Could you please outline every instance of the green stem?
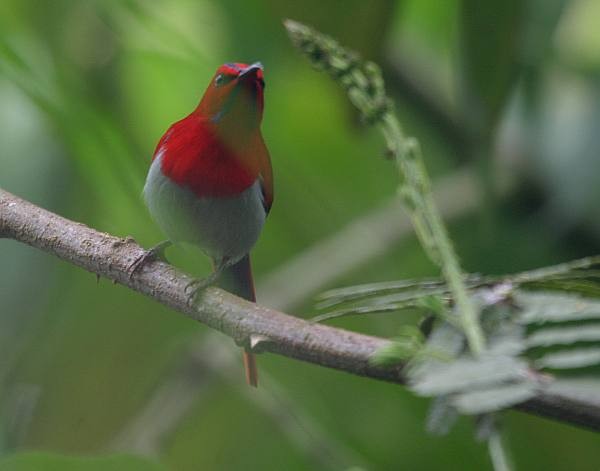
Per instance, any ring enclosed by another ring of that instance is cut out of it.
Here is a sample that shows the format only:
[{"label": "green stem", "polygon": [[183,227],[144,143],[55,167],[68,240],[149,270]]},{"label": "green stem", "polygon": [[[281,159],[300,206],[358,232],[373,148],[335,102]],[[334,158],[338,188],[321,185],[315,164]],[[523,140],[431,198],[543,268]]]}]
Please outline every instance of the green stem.
[{"label": "green stem", "polygon": [[435,251],[428,250],[430,257],[440,265],[445,279],[452,293],[470,349],[475,356],[479,355],[485,349],[485,339],[479,322],[477,310],[468,294],[467,288],[464,281],[464,274],[460,267],[457,256],[449,237],[448,233],[430,192],[429,180],[422,159],[420,149],[416,142],[405,138],[400,125],[395,115],[388,113],[382,120],[381,127],[391,149],[394,149],[396,163],[410,191],[414,191],[418,200],[408,204],[412,216],[418,228],[422,220],[425,224],[426,229],[417,230],[422,243],[425,248],[431,247]]},{"label": "green stem", "polygon": [[596,255],[559,264],[519,273],[513,276],[509,277],[510,281],[514,283],[519,283],[532,282],[546,279],[569,273],[575,270],[585,270],[600,264],[600,255]]},{"label": "green stem", "polygon": [[439,266],[453,296],[456,309],[471,351],[474,356],[480,355],[485,348],[485,339],[478,318],[478,311],[468,294],[461,268],[447,231],[433,200],[429,180],[418,143],[415,138],[407,138],[404,134],[397,118],[392,111],[391,100],[387,97],[380,70],[375,63],[361,61],[356,54],[344,48],[333,39],[297,22],[286,20],[285,25],[292,41],[311,61],[315,67],[328,73],[345,89],[350,100],[360,112],[367,123],[376,124],[382,132],[389,150],[393,155],[401,177],[400,193],[408,208],[418,237],[429,257]]}]

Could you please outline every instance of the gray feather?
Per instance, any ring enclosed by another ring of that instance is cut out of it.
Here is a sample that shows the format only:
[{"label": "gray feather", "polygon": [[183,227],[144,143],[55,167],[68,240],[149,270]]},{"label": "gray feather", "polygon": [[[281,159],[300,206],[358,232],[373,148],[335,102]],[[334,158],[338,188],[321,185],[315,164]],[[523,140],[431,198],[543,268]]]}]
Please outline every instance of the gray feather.
[{"label": "gray feather", "polygon": [[151,165],[143,191],[145,201],[154,220],[172,242],[187,242],[199,247],[213,259],[219,261],[227,259],[228,263],[234,263],[250,252],[259,236],[266,217],[260,183],[258,179],[253,185],[238,195],[231,197],[199,197],[188,188],[179,186],[164,175],[161,170],[162,153],[159,153]]}]

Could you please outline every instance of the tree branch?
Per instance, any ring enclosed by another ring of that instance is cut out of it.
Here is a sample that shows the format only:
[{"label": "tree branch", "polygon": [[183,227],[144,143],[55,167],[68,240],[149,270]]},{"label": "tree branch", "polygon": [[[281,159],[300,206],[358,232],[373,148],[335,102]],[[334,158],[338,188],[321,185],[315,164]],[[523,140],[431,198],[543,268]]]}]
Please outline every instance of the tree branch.
[{"label": "tree branch", "polygon": [[[270,352],[363,376],[403,384],[400,367],[388,368],[371,365],[369,359],[375,351],[389,344],[387,340],[310,322],[245,301],[217,288],[207,288],[195,306],[191,305],[185,286],[193,279],[161,260],[148,263],[130,277],[129,270],[131,264],[145,251],[131,238],[120,238],[100,232],[47,211],[0,189],[0,237],[11,238],[42,250],[98,275],[112,280],[141,293],[189,317],[224,333],[240,345],[250,347],[259,352]],[[541,393],[538,397],[516,407],[527,412],[600,431],[600,402]]]},{"label": "tree branch", "polygon": [[376,350],[388,344],[386,340],[317,324],[253,304],[217,288],[208,288],[202,294],[196,306],[192,306],[186,288],[193,279],[167,263],[156,261],[146,264],[130,277],[129,270],[132,264],[145,251],[131,238],[120,238],[96,231],[82,224],[68,220],[25,201],[5,191],[0,189],[0,236],[14,239],[45,251],[95,274],[112,280],[150,297],[175,310],[222,332],[233,339],[239,345],[246,347],[258,342],[252,349],[260,352],[267,351],[361,375],[393,381],[401,381],[399,369],[387,369],[369,364],[369,358]]}]

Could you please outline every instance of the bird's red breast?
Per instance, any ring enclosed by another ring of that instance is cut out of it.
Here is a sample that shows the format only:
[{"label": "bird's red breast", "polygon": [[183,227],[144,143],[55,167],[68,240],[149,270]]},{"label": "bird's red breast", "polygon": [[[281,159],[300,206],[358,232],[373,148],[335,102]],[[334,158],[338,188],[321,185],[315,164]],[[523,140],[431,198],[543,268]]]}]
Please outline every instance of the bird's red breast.
[{"label": "bird's red breast", "polygon": [[[251,186],[258,177],[260,171],[255,154],[256,150],[249,148],[245,151],[235,150],[221,141],[217,131],[214,126],[201,119],[193,114],[174,124],[163,137],[157,147],[155,154],[163,153],[162,168],[163,173],[180,186],[188,187],[197,195],[201,197],[205,196],[224,197],[238,194]],[[251,147],[258,147],[255,143]]]}]

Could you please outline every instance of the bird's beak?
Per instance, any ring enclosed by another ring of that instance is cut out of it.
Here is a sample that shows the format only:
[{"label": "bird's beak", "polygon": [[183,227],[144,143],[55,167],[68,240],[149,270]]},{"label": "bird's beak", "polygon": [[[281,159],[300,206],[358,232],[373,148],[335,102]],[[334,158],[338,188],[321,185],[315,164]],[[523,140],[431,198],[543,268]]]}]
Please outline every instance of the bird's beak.
[{"label": "bird's beak", "polygon": [[261,62],[256,62],[243,69],[238,77],[242,78],[249,77],[253,75],[256,75],[259,70],[263,71],[263,66]]}]

